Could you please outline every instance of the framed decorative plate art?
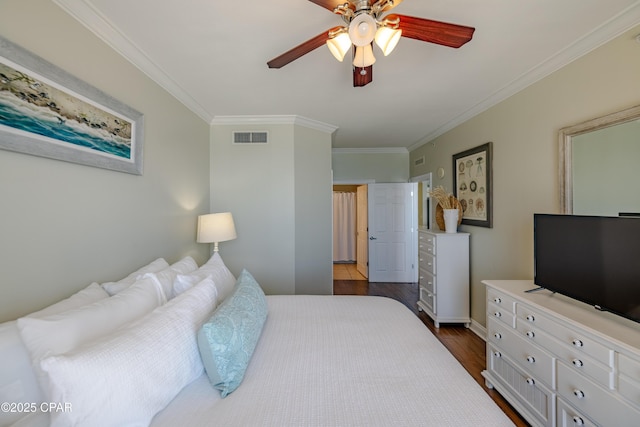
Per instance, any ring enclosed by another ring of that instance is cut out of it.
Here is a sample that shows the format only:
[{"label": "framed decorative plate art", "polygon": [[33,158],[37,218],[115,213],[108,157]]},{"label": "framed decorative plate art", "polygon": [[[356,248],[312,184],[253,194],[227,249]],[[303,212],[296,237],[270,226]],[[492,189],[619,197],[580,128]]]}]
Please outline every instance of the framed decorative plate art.
[{"label": "framed decorative plate art", "polygon": [[143,118],[142,114],[52,64],[5,39],[0,36],[0,148],[7,150],[123,172],[142,175]]},{"label": "framed decorative plate art", "polygon": [[462,205],[463,214],[462,219],[462,224],[491,228],[492,224],[492,141],[476,147],[453,155],[453,166],[454,194]]}]

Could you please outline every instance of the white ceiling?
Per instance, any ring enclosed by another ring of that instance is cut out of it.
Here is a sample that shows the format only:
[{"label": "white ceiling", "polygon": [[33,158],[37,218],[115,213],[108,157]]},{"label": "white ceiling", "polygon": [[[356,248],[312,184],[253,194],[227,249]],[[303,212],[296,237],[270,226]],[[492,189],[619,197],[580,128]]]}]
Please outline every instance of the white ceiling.
[{"label": "white ceiling", "polygon": [[324,45],[280,69],[268,69],[266,62],[293,47],[343,22],[339,16],[307,0],[250,0],[232,1],[208,0],[53,0],[176,97],[207,122],[239,116],[297,115],[338,127],[334,137],[333,148],[369,148],[410,147],[441,134],[616,36],[640,23],[640,0],[404,0],[392,12],[475,27],[474,38],[459,50],[403,38],[391,55],[385,57],[377,50],[372,83],[362,88],[353,88],[350,62],[337,62]]}]

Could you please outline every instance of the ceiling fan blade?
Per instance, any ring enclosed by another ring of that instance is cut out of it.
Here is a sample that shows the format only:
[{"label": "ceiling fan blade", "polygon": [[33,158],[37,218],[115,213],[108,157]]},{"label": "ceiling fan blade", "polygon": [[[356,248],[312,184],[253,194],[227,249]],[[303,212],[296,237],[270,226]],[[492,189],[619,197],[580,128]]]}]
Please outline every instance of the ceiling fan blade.
[{"label": "ceiling fan blade", "polygon": [[475,28],[471,27],[454,24],[409,16],[397,14],[386,15],[386,18],[392,20],[398,18],[400,19],[399,27],[402,31],[402,36],[418,40],[442,45],[455,48],[459,48],[472,39]]},{"label": "ceiling fan blade", "polygon": [[293,48],[288,51],[269,61],[267,64],[269,68],[280,68],[295,60],[321,46],[324,45],[329,38],[329,33],[342,27],[337,26],[314,37]]},{"label": "ceiling fan blade", "polygon": [[[371,82],[373,78],[372,69],[373,71],[373,65],[364,68],[358,67],[353,67],[353,87],[362,87],[366,85]],[[366,74],[361,74],[362,70],[365,70]]]},{"label": "ceiling fan blade", "polygon": [[345,3],[349,3],[350,7],[354,10],[355,10],[354,6],[347,0],[308,0],[311,2],[327,9],[333,12],[336,7]]}]

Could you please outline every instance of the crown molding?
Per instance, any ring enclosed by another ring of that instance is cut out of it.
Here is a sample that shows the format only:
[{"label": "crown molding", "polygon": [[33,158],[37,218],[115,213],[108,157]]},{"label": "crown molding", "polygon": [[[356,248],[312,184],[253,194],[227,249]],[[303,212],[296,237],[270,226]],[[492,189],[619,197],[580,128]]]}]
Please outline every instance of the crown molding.
[{"label": "crown molding", "polygon": [[406,147],[381,147],[379,148],[333,148],[332,151],[333,154],[405,154],[409,152]]},{"label": "crown molding", "polygon": [[339,127],[304,117],[295,115],[235,115],[233,116],[215,116],[210,123],[212,125],[293,125],[305,127],[328,133],[334,133]]},{"label": "crown molding", "polygon": [[147,56],[132,40],[127,37],[105,16],[86,0],[54,0],[52,1],[131,63],[202,119],[209,123],[212,119],[211,114],[201,105],[196,101],[160,67]]},{"label": "crown molding", "polygon": [[407,149],[413,151],[479,114],[485,111],[565,66],[617,37],[636,26],[640,23],[640,0],[569,46],[526,72],[487,98],[432,132],[426,135]]}]

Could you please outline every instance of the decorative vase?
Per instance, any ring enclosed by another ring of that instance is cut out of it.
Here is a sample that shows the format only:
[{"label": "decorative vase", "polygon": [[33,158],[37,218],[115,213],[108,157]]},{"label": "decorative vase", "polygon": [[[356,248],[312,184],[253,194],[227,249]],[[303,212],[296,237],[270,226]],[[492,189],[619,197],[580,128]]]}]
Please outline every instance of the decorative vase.
[{"label": "decorative vase", "polygon": [[458,224],[458,218],[459,213],[458,209],[443,209],[443,213],[445,225],[445,233],[456,233]]}]

